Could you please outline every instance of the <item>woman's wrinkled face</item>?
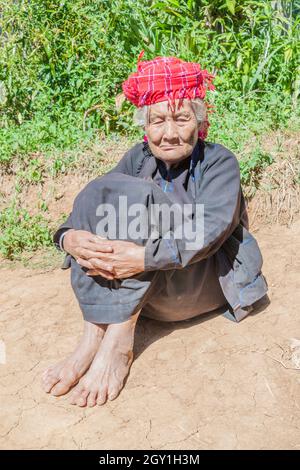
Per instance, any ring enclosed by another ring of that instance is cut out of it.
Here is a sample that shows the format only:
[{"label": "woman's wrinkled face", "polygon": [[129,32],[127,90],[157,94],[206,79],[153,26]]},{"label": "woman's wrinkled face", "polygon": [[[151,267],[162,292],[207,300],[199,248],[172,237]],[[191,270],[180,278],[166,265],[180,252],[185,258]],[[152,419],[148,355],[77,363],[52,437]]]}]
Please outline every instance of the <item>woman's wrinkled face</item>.
[{"label": "woman's wrinkled face", "polygon": [[172,165],[190,156],[197,142],[199,126],[190,101],[188,100],[183,100],[182,104],[179,108],[179,101],[176,99],[174,111],[170,107],[168,101],[157,103],[150,106],[148,118],[148,122],[145,128],[150,148],[153,154],[168,165]]}]

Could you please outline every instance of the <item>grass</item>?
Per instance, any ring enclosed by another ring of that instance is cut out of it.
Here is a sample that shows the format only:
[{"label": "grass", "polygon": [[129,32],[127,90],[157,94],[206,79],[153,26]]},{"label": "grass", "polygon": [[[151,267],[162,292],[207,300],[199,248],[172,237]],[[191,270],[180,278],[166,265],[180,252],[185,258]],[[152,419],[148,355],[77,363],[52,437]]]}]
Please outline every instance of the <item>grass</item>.
[{"label": "grass", "polygon": [[33,216],[27,211],[13,205],[6,208],[0,213],[0,252],[4,258],[11,259],[9,260],[17,259],[24,250],[34,251],[41,247],[51,246],[52,242],[49,221],[41,214]]}]

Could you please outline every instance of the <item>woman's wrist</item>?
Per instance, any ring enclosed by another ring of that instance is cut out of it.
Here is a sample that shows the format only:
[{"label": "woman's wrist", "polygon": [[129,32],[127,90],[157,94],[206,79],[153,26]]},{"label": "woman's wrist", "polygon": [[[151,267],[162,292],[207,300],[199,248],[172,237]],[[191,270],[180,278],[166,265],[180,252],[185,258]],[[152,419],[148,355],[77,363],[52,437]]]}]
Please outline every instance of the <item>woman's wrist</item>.
[{"label": "woman's wrist", "polygon": [[61,235],[60,241],[60,245],[63,251],[64,251],[67,253],[69,253],[69,244],[71,233],[75,231],[75,229],[69,229]]},{"label": "woman's wrist", "polygon": [[59,248],[61,251],[65,251],[64,246],[64,238],[66,234],[68,231],[68,229],[67,229],[60,235],[58,243],[59,247]]}]

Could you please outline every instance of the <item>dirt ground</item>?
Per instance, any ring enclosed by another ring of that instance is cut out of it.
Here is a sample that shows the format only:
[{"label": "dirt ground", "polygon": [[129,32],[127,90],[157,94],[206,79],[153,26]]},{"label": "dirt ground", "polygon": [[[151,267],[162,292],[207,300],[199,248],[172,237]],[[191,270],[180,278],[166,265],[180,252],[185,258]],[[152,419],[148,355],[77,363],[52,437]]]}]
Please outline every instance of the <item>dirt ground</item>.
[{"label": "dirt ground", "polygon": [[300,449],[300,220],[289,228],[275,225],[262,227],[256,234],[264,255],[264,272],[269,283],[271,304],[262,312],[250,316],[239,324],[231,322],[219,314],[206,315],[192,321],[165,324],[143,318],[139,320],[136,333],[135,360],[124,390],[116,400],[101,407],[82,409],[68,405],[68,396],[57,398],[44,394],[40,387],[40,375],[46,367],[69,353],[75,345],[81,330],[81,314],[69,283],[70,272],[58,269],[0,269],[0,361],[4,362],[4,345],[6,350],[6,363],[0,364],[0,449],[279,449]]}]

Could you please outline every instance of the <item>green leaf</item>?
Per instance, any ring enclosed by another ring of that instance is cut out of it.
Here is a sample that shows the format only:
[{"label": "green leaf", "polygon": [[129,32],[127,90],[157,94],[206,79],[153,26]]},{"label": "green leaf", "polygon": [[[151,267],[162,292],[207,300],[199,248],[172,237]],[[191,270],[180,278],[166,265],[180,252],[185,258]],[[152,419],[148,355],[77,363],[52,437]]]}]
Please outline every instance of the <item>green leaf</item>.
[{"label": "green leaf", "polygon": [[236,0],[226,0],[226,4],[229,11],[234,15],[235,15],[235,12]]}]

